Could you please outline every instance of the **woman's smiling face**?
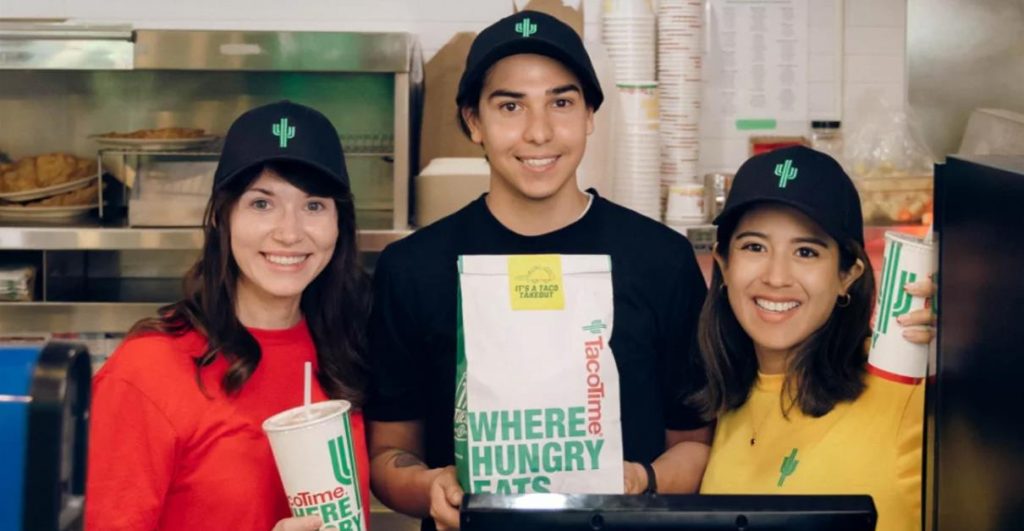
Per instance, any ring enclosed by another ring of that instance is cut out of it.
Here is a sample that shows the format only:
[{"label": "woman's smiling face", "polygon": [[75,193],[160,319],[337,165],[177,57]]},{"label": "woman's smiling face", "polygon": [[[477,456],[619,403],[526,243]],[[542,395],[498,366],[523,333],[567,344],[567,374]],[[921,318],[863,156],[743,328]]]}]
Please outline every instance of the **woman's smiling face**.
[{"label": "woman's smiling face", "polygon": [[859,261],[848,271],[840,271],[840,253],[837,242],[806,215],[792,208],[780,205],[765,204],[749,209],[740,219],[728,243],[727,260],[716,250],[715,257],[722,272],[729,303],[739,323],[751,338],[760,359],[767,355],[776,359],[788,359],[795,349],[828,321],[839,298],[844,295],[852,284],[863,272],[863,265]]},{"label": "woman's smiling face", "polygon": [[231,253],[240,271],[238,290],[263,298],[298,300],[306,288],[330,262],[339,235],[337,209],[333,198],[311,196],[270,170],[265,170],[249,186],[238,200],[230,215]]}]

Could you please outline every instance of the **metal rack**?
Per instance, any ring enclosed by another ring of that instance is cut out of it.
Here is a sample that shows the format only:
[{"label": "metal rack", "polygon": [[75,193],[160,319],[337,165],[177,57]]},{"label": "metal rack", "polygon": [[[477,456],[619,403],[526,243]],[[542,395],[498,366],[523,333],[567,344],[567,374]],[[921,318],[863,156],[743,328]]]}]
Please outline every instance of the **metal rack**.
[{"label": "metal rack", "polygon": [[[49,252],[72,251],[173,251],[191,252],[180,257],[187,260],[192,253],[197,254],[203,243],[202,228],[114,228],[95,226],[91,227],[0,227],[0,250],[28,250],[40,253],[41,274],[37,274],[37,282],[42,282],[43,301],[30,302],[0,302],[0,334],[49,331],[54,332],[86,331],[95,332],[123,332],[141,317],[154,314],[158,308],[167,302],[111,302],[47,301],[46,269],[49,265]],[[365,253],[377,253],[389,244],[409,234],[412,231],[365,230],[358,233],[359,249]]]},{"label": "metal rack", "polygon": [[[193,156],[217,157],[220,147],[213,143],[187,152],[104,148],[98,155],[96,133],[167,127],[191,127],[223,135],[237,115],[255,106],[285,98],[312,106],[327,115],[339,130],[352,179],[360,228],[359,243],[371,265],[375,252],[409,232],[409,182],[416,160],[422,81],[422,56],[415,35],[404,33],[141,30],[123,26],[78,26],[73,23],[39,24],[0,21],[0,111],[8,134],[0,134],[3,151],[20,156],[51,152],[100,157]],[[99,218],[69,226],[29,226],[0,223],[0,257],[15,263],[23,259],[41,271],[37,276],[39,302],[0,303],[0,333],[32,331],[71,332],[124,332],[139,316],[150,315],[164,301],[167,290],[133,291],[137,285],[172,281],[201,248],[202,234],[199,228],[120,227],[120,210],[105,207]],[[106,204],[119,207],[117,183],[106,176]]]}]

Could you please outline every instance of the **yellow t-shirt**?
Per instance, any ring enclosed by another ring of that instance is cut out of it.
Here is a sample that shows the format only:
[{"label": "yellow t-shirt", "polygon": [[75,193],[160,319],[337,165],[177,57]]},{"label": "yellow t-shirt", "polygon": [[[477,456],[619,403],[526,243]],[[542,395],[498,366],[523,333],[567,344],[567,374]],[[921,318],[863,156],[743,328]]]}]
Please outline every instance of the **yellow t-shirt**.
[{"label": "yellow t-shirt", "polygon": [[747,402],[738,409],[721,416],[718,421],[709,462],[701,488],[703,494],[868,494],[872,496],[879,516],[877,531],[920,530],[923,417],[923,384],[914,385],[891,381],[869,374],[865,392],[853,403],[842,403],[820,418],[806,416],[795,406],[784,419],[779,405],[784,375],[761,375]]}]

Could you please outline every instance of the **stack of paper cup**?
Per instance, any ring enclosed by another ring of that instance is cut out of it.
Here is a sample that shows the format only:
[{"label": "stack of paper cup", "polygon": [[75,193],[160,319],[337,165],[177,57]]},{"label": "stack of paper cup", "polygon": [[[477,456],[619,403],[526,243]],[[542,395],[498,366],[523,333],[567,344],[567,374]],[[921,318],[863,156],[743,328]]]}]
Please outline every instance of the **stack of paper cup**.
[{"label": "stack of paper cup", "polygon": [[870,371],[882,377],[907,383],[915,383],[926,376],[928,368],[929,346],[911,343],[902,336],[902,327],[897,323],[897,318],[909,312],[923,308],[925,303],[924,298],[911,296],[903,289],[906,284],[927,279],[935,271],[936,263],[932,244],[910,235],[889,231],[885,235],[885,248],[883,258],[883,268],[876,307],[871,347],[868,362]]},{"label": "stack of paper cup", "polygon": [[660,0],[658,6],[658,41],[657,48],[662,152],[661,161],[661,181],[666,188],[677,183],[699,183],[698,169],[701,86],[701,62],[704,7],[702,0]]},{"label": "stack of paper cup", "polygon": [[616,202],[654,219],[660,219],[659,161],[660,156],[657,83],[652,82],[617,83],[617,91],[619,115],[614,144],[615,148],[616,170],[613,189]]},{"label": "stack of paper cup", "polygon": [[649,0],[604,0],[602,15],[602,39],[615,68],[616,80],[620,82],[655,79],[656,28],[656,19]]},{"label": "stack of paper cup", "polygon": [[697,183],[678,183],[668,186],[665,216],[665,224],[685,233],[685,227],[706,224],[704,194],[704,185]]}]

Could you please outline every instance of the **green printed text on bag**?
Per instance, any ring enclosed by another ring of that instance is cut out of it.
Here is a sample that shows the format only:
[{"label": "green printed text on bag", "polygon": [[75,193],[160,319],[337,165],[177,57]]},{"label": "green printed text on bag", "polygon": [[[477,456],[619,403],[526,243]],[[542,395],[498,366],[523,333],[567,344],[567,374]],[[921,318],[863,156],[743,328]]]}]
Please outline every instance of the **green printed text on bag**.
[{"label": "green printed text on bag", "polygon": [[613,327],[613,298],[609,257],[602,255],[524,255],[516,256],[460,256],[457,380],[455,420],[455,454],[460,483],[467,492],[516,494],[533,492],[598,493],[622,493],[622,451],[618,373],[609,343]]}]

